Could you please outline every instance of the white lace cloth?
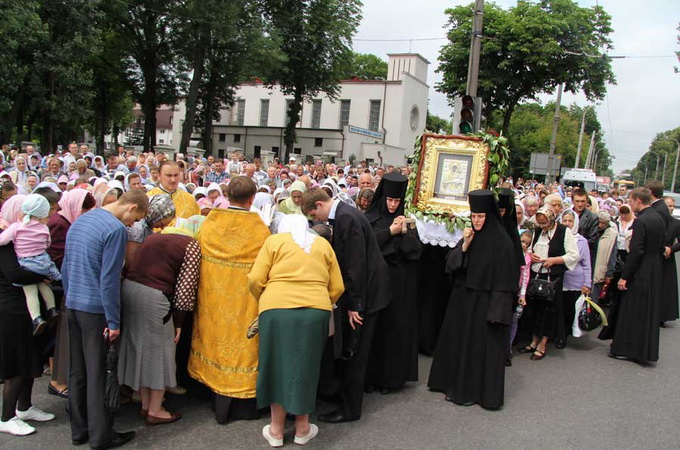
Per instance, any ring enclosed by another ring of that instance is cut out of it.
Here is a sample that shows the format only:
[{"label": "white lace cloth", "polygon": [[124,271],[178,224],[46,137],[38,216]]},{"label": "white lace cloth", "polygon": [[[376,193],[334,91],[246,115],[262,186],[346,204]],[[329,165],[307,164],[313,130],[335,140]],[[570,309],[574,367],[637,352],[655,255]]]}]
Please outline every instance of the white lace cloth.
[{"label": "white lace cloth", "polygon": [[454,233],[450,233],[447,229],[445,224],[438,224],[429,220],[425,221],[412,215],[410,216],[416,220],[416,225],[420,239],[424,244],[437,245],[443,247],[447,246],[453,248],[462,237],[463,231],[464,230],[455,228]]}]

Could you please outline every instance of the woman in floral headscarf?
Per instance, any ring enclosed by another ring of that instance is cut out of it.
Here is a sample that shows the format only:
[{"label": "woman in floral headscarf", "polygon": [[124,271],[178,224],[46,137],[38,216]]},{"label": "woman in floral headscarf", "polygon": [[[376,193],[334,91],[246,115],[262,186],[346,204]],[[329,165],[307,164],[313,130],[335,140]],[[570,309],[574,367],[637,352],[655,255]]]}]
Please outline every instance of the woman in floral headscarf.
[{"label": "woman in floral headscarf", "polygon": [[576,266],[580,258],[578,247],[574,235],[566,226],[556,223],[556,216],[549,206],[544,206],[536,212],[535,220],[538,226],[533,233],[532,243],[529,249],[532,261],[531,272],[531,278],[550,279],[555,283],[554,297],[552,301],[535,299],[527,295],[527,302],[533,313],[529,315],[533,320],[533,336],[531,344],[520,349],[519,353],[531,353],[531,360],[542,360],[546,354],[546,346],[549,339],[556,339],[559,330],[558,321],[563,321],[563,301],[562,294],[564,273]]},{"label": "woman in floral headscarf", "polygon": [[126,252],[126,266],[130,266],[135,257],[136,252],[144,241],[153,233],[154,229],[162,229],[169,225],[175,218],[176,210],[171,197],[167,194],[157,194],[150,198],[148,211],[145,218],[128,228],[128,242]]}]

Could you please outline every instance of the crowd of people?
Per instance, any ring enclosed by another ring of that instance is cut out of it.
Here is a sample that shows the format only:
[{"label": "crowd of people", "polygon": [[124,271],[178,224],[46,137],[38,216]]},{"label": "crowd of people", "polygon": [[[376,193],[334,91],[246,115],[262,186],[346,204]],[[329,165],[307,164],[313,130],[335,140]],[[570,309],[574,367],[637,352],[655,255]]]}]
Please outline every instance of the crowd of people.
[{"label": "crowd of people", "polygon": [[[41,156],[31,147],[0,152],[0,210],[0,379],[4,385],[0,432],[21,436],[37,431],[28,421],[49,421],[56,417],[31,404],[34,380],[45,372],[51,374],[48,393],[67,399],[73,444],[101,449],[121,446],[134,438],[134,432],[114,432],[106,372],[116,371],[124,401],[138,401],[140,418],[151,427],[180,421],[182,413],[163,405],[167,393],[209,398],[217,423],[257,419],[269,408],[271,421],[261,432],[271,447],[282,447],[287,417],[295,421],[295,444],[304,445],[319,434],[319,427],[309,420],[319,400],[334,407],[316,418],[331,424],[361,419],[365,393],[392,394],[418,379],[418,353],[433,356],[428,386],[456,404],[495,410],[504,406],[505,374],[515,351],[537,362],[568,344],[575,322],[579,297],[588,296],[607,308],[609,320],[597,337],[612,340],[610,356],[647,365],[658,360],[659,328],[679,317],[675,254],[680,248],[680,221],[673,218],[674,199],[663,197],[663,184],[654,181],[632,191],[587,192],[581,187],[507,178],[492,190],[469,191],[470,223],[453,249],[422,244],[416,220],[404,212],[411,167],[376,166],[363,162],[344,166],[292,156],[284,165],[277,158],[264,167],[258,157],[249,162],[236,152],[225,159],[179,155],[173,161],[162,153],[134,153],[122,147],[104,157],[93,155],[85,145],[69,144],[63,153]],[[537,296],[535,287],[542,281],[551,286],[549,297]],[[117,366],[111,369],[110,350],[117,350]]]}]

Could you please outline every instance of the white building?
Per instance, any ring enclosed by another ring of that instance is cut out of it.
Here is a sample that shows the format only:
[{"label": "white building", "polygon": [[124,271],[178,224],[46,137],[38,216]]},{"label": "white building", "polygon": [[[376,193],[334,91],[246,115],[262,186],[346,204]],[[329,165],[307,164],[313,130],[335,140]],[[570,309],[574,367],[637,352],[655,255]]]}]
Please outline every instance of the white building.
[{"label": "white building", "polygon": [[[310,156],[347,161],[353,154],[357,161],[364,160],[385,164],[402,165],[412,153],[414,141],[425,130],[428,96],[427,73],[429,62],[418,54],[389,54],[387,80],[346,80],[341,83],[339,98],[334,101],[323,95],[303,104],[294,152],[303,157]],[[266,160],[277,155],[287,162],[283,138],[288,104],[293,99],[283,95],[277,85],[270,89],[260,82],[241,84],[237,90],[233,107],[222,109],[220,121],[214,122],[213,155],[227,158],[230,151],[237,149],[242,151],[248,159],[258,156]],[[181,139],[182,120],[173,120],[172,125],[172,138],[166,141],[177,147]],[[175,119],[186,116],[184,101],[175,107]]]}]

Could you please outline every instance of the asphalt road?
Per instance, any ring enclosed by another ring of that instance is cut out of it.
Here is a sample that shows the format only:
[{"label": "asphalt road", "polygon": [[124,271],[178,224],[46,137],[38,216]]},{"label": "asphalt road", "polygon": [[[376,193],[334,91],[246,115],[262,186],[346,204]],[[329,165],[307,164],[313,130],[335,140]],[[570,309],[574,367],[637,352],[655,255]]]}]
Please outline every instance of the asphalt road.
[{"label": "asphalt road", "polygon": [[[320,435],[307,446],[311,448],[409,449],[414,448],[441,449],[678,449],[680,440],[680,322],[661,330],[660,360],[655,367],[642,367],[633,363],[607,358],[608,344],[587,336],[570,340],[567,349],[557,350],[550,345],[547,357],[541,361],[530,361],[528,356],[516,354],[513,366],[506,371],[506,404],[501,411],[489,412],[477,406],[461,407],[445,401],[442,394],[429,392],[426,385],[431,359],[420,356],[420,382],[411,384],[401,392],[385,395],[377,393],[365,397],[364,415],[359,422],[334,425],[319,423]],[[266,418],[249,422],[234,422],[221,427],[214,420],[208,402],[191,398],[168,396],[168,403],[185,415],[178,423],[153,428],[145,427],[138,415],[136,405],[125,405],[116,420],[117,430],[137,430],[137,437],[125,449],[236,449],[269,448],[261,435],[261,429],[267,422]],[[46,394],[47,377],[37,380],[34,398],[36,406],[56,414],[54,421],[37,425],[37,433],[26,438],[0,434],[0,450],[41,449],[57,450],[71,448],[69,427],[63,400]],[[292,447],[293,428],[290,422],[286,434],[286,446]],[[319,410],[324,413],[333,407],[321,403]]]}]

